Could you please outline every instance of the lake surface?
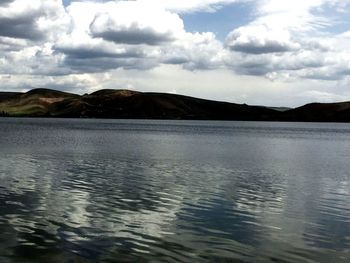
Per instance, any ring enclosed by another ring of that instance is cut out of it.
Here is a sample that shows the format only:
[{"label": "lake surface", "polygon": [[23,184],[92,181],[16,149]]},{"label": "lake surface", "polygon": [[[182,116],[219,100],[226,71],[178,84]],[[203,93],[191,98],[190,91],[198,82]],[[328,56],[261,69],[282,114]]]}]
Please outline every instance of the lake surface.
[{"label": "lake surface", "polygon": [[344,124],[174,121],[21,119],[0,118],[0,262],[109,262],[130,261],[191,262],[230,261],[239,262],[350,262],[350,124]]}]

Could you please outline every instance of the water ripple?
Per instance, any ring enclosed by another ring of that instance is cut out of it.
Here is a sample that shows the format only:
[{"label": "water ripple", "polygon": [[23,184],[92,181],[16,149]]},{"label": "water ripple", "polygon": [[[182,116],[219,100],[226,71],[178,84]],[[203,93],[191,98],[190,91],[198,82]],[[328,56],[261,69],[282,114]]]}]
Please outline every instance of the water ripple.
[{"label": "water ripple", "polygon": [[350,145],[350,127],[345,125],[304,127],[301,123],[294,127],[290,124],[252,123],[160,122],[92,120],[25,120],[19,124],[12,120],[1,121],[0,142],[0,258],[1,262],[23,261],[44,262],[87,262],[144,261],[181,262],[210,261],[259,262],[348,262],[350,257],[350,168],[348,160]]}]

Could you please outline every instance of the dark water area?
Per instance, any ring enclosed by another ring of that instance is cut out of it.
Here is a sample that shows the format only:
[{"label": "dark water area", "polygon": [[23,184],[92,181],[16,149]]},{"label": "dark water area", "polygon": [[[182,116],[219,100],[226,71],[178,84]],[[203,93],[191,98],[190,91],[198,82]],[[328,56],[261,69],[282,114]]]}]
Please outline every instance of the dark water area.
[{"label": "dark water area", "polygon": [[174,121],[27,119],[0,118],[0,262],[155,262],[350,262],[350,124],[345,124]]}]

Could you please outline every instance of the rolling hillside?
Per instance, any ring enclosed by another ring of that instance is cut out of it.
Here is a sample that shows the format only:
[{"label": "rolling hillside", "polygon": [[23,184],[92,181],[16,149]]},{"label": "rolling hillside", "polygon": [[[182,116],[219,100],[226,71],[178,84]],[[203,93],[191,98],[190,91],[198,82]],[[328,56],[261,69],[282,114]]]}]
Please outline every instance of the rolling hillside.
[{"label": "rolling hillside", "polygon": [[163,93],[148,93],[126,90],[102,90],[89,94],[81,95],[46,89],[35,89],[26,93],[4,92],[0,92],[0,116],[6,116],[29,117],[56,117],[79,118],[106,118],[151,119],[187,119],[210,120],[243,120],[266,121],[295,121],[318,122],[350,122],[350,102],[332,103],[311,103],[295,109],[281,108],[275,108],[260,106],[251,106],[244,104],[238,104],[206,100],[197,98],[179,95]]},{"label": "rolling hillside", "polygon": [[339,103],[313,103],[309,104],[293,109],[286,111],[282,118],[288,121],[294,121],[317,122],[350,122],[350,102],[341,102]]},{"label": "rolling hillside", "polygon": [[145,93],[126,90],[101,90],[88,95],[79,95],[52,90],[44,89],[36,89],[25,93],[19,93],[8,96],[4,94],[3,98],[0,102],[0,112],[5,112],[11,116],[40,116],[55,117],[118,118],[165,119],[198,119],[229,120],[274,120],[279,115],[278,111],[259,106],[252,106],[222,102],[213,101],[178,95],[161,93]]}]

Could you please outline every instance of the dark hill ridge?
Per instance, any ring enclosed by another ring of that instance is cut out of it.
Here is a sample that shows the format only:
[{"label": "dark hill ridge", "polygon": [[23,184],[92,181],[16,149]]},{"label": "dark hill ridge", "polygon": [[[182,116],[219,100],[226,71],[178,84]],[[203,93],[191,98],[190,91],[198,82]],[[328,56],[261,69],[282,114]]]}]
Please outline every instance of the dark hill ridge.
[{"label": "dark hill ridge", "polygon": [[273,120],[278,112],[264,107],[243,105],[224,102],[218,102],[179,95],[160,93],[145,93],[127,90],[102,90],[81,96],[79,95],[46,89],[36,89],[25,93],[18,93],[7,97],[0,102],[0,112],[5,112],[11,116],[29,116],[66,117],[109,118],[154,119],[198,119],[229,120]]},{"label": "dark hill ridge", "polygon": [[120,89],[121,90],[106,89],[102,89],[104,90],[101,90],[91,93],[90,96],[117,96],[126,97],[131,96],[136,94],[140,94],[140,92],[128,90],[124,90]]},{"label": "dark hill ridge", "polygon": [[3,100],[4,101],[8,100],[17,95],[21,94],[22,93],[14,92],[0,92],[0,104]]},{"label": "dark hill ridge", "polygon": [[284,118],[289,121],[303,121],[326,122],[350,122],[350,102],[341,102],[337,103],[314,103],[308,104],[298,108],[289,110],[284,113]]},{"label": "dark hill ridge", "polygon": [[6,112],[10,116],[41,116],[50,115],[48,110],[52,104],[61,102],[67,99],[77,99],[81,96],[73,94],[59,91],[44,89],[34,89],[24,93],[18,93],[11,96],[4,100],[0,101],[0,112]]},{"label": "dark hill ridge", "polygon": [[163,93],[140,92],[128,90],[101,90],[90,94],[80,95],[47,89],[35,89],[25,93],[20,93],[0,92],[0,115],[7,116],[36,117],[105,118],[152,119],[187,119],[210,120],[241,120],[264,121],[305,121],[350,122],[350,102],[322,104],[323,103],[313,103],[295,109],[281,108],[275,108],[260,106],[251,106],[244,104],[238,104],[206,100],[187,96]]},{"label": "dark hill ridge", "polygon": [[184,96],[171,94],[157,93],[144,93],[125,90],[102,90],[73,100],[69,99],[62,102],[51,105],[50,110],[51,115],[63,117],[81,117],[104,118],[120,118],[143,119],[202,119],[225,120],[266,120],[271,118],[275,111],[262,107],[258,107],[228,103],[211,101]]}]

